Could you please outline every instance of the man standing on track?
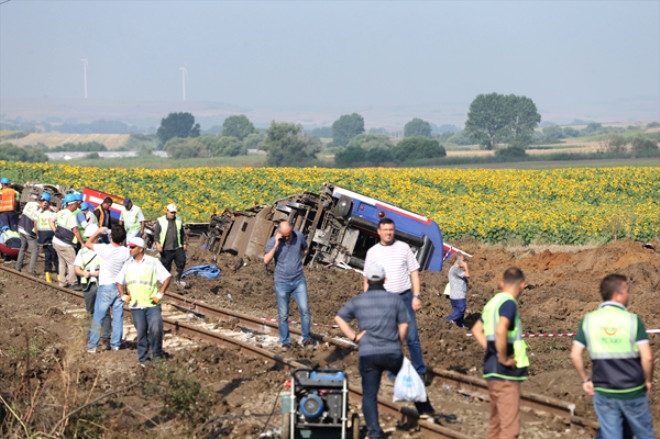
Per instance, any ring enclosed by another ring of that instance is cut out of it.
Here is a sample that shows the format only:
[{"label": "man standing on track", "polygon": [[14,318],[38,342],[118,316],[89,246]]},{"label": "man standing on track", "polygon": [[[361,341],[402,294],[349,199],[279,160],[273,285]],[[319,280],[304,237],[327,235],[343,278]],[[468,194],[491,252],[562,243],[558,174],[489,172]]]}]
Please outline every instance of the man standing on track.
[{"label": "man standing on track", "polygon": [[527,379],[529,362],[526,352],[526,345],[522,338],[522,327],[517,300],[525,287],[524,273],[518,268],[512,267],[504,272],[500,285],[502,291],[488,301],[481,316],[472,329],[473,336],[482,348],[486,349],[484,364],[484,378],[486,378],[490,397],[490,422],[487,433],[487,439],[516,439],[520,433],[520,382]]},{"label": "man standing on track", "polygon": [[98,281],[99,283],[91,330],[86,352],[95,353],[100,337],[100,332],[103,320],[110,309],[112,310],[112,332],[110,344],[112,350],[120,350],[123,333],[123,305],[116,283],[116,279],[124,264],[130,257],[129,249],[122,245],[126,237],[123,227],[113,224],[111,232],[111,244],[102,244],[94,242],[101,236],[107,235],[106,227],[100,227],[88,240],[85,244],[86,247],[96,252],[101,262]]},{"label": "man standing on track", "polygon": [[[150,353],[154,360],[166,357],[162,349],[163,329],[162,313],[160,304],[165,292],[169,286],[171,275],[157,258],[145,255],[144,250],[145,244],[143,239],[139,237],[134,237],[128,241],[131,257],[123,266],[116,279],[118,289],[123,301],[128,303],[131,309],[132,319],[137,332],[138,359],[142,368],[149,361]],[[162,284],[159,290],[158,283]]]},{"label": "man standing on track", "polygon": [[[638,439],[652,439],[656,437],[654,431],[648,396],[652,388],[653,372],[653,354],[643,322],[637,315],[626,311],[631,295],[626,276],[618,274],[610,274],[601,281],[600,292],[604,302],[599,306],[598,310],[588,313],[581,322],[574,340],[570,356],[573,364],[581,378],[583,390],[593,397],[593,405],[598,418],[600,429],[596,437],[604,439],[613,438],[632,439],[633,435]],[[586,373],[582,356],[587,347],[592,363],[592,377]]]},{"label": "man standing on track", "polygon": [[[395,222],[389,218],[382,218],[379,222],[377,233],[381,241],[367,251],[365,262],[365,271],[369,269],[371,264],[376,263],[384,267],[387,279],[384,286],[387,291],[394,294],[398,294],[405,304],[410,316],[409,326],[406,341],[413,366],[424,382],[428,384],[429,380],[426,376],[427,369],[423,359],[421,344],[418,333],[415,313],[421,309],[422,303],[420,292],[421,288],[419,273],[420,266],[408,244],[395,239]],[[368,290],[368,281],[364,279],[364,291]]]},{"label": "man standing on track", "polygon": [[270,238],[265,249],[264,262],[267,266],[271,260],[275,260],[275,268],[274,272],[275,288],[278,311],[278,329],[283,351],[291,348],[291,341],[288,324],[289,312],[289,302],[292,294],[296,301],[301,315],[301,322],[302,342],[303,346],[312,346],[310,333],[311,315],[309,310],[307,285],[303,270],[303,262],[309,250],[304,235],[300,232],[293,230],[287,221],[283,221],[279,225],[275,236]]},{"label": "man standing on track", "polygon": [[[404,302],[395,295],[387,292],[383,286],[386,280],[385,268],[373,262],[363,274],[368,286],[367,291],[355,297],[342,307],[335,317],[335,322],[346,336],[358,345],[359,357],[359,369],[362,381],[363,398],[362,408],[368,432],[366,439],[380,438],[382,433],[379,423],[377,397],[383,371],[388,371],[396,374],[401,368],[403,361],[402,344],[406,337],[410,317]],[[414,402],[419,414],[428,414],[432,409],[429,401],[421,403]],[[349,324],[354,318],[358,321],[359,333],[354,332]]]}]

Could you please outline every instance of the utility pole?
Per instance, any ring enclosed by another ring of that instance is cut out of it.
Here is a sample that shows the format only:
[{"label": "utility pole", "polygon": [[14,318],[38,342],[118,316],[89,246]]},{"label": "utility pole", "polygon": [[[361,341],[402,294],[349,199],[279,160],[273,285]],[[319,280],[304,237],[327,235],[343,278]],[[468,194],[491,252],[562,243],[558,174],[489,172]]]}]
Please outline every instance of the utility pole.
[{"label": "utility pole", "polygon": [[86,58],[82,58],[81,61],[83,65],[84,81],[84,99],[88,99],[87,86],[87,75],[88,59]]}]

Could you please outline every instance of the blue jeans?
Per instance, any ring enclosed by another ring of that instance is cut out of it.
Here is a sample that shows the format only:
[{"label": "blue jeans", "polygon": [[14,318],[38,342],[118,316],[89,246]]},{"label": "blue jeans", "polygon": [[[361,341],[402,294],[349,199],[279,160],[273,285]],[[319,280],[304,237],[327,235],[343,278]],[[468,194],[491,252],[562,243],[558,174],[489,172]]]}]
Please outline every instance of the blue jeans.
[{"label": "blue jeans", "polygon": [[88,344],[88,349],[96,348],[100,338],[100,334],[103,320],[106,316],[110,308],[112,316],[112,333],[110,343],[111,347],[120,347],[123,335],[123,302],[120,297],[118,290],[115,284],[101,285],[98,288]]},{"label": "blue jeans", "polygon": [[308,299],[307,284],[303,275],[298,279],[291,282],[276,282],[274,286],[277,300],[278,316],[278,328],[280,340],[283,345],[291,345],[291,341],[288,324],[289,312],[289,302],[292,294],[298,306],[301,317],[302,342],[311,341],[310,333],[311,317],[308,304]]},{"label": "blue jeans", "polygon": [[627,439],[632,439],[633,435],[638,439],[655,439],[655,435],[653,425],[648,396],[646,395],[638,398],[627,400],[607,397],[596,392],[593,398],[593,404],[600,426],[596,439],[622,438]]},{"label": "blue jeans", "polygon": [[400,294],[399,294],[408,310],[408,312],[410,319],[406,339],[406,343],[409,351],[411,363],[420,376],[426,373],[426,367],[423,360],[421,345],[418,333],[415,313],[412,308],[412,292],[409,290]]},{"label": "blue jeans", "polygon": [[445,320],[454,321],[458,327],[463,328],[464,326],[464,318],[466,307],[466,299],[451,299],[450,301],[453,311],[450,315],[445,318]]},{"label": "blue jeans", "polygon": [[149,349],[154,360],[163,357],[162,345],[163,333],[163,323],[161,309],[161,305],[152,307],[139,309],[131,309],[132,318],[137,334],[137,341],[138,359],[141,364],[149,360]]},{"label": "blue jeans", "polygon": [[[400,352],[399,354],[382,354],[359,356],[359,369],[362,381],[362,408],[369,438],[377,438],[381,436],[381,429],[379,423],[377,401],[378,392],[383,371],[387,371],[396,375],[399,371],[403,362],[403,356]],[[419,414],[426,414],[435,412],[428,399],[425,403],[414,402],[415,406]]]}]

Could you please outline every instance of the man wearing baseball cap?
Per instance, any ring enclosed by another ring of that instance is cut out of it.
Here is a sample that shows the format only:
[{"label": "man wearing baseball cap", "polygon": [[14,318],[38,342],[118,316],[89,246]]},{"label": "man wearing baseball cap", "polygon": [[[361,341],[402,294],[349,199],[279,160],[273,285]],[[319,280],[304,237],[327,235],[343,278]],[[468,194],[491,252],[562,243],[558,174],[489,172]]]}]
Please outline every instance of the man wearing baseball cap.
[{"label": "man wearing baseball cap", "polygon": [[125,197],[120,216],[119,224],[125,228],[128,240],[136,236],[140,237],[144,234],[145,218],[140,207],[134,205],[130,197]]},{"label": "man wearing baseball cap", "polygon": [[[359,367],[363,391],[362,408],[367,428],[367,438],[371,439],[381,437],[382,431],[379,424],[377,399],[382,373],[388,371],[397,374],[403,363],[402,345],[405,341],[410,317],[406,306],[398,295],[387,292],[384,288],[386,277],[385,267],[375,262],[367,267],[364,273],[364,279],[368,286],[365,292],[355,297],[340,309],[334,320],[345,336],[358,345]],[[432,411],[431,403],[427,402],[414,402],[419,414],[425,414]],[[360,332],[355,332],[348,323],[355,318]]]},{"label": "man wearing baseball cap", "polygon": [[182,220],[177,215],[177,207],[174,203],[170,203],[167,207],[166,215],[159,217],[154,228],[154,232],[156,248],[160,253],[160,261],[169,273],[173,260],[175,264],[177,272],[176,277],[177,284],[181,284],[181,276],[185,268],[187,244]]},{"label": "man wearing baseball cap", "polygon": [[127,241],[131,257],[123,266],[116,278],[116,284],[122,300],[129,305],[137,335],[138,360],[141,366],[145,368],[145,363],[151,359],[156,360],[167,356],[162,350],[163,328],[162,314],[160,304],[165,292],[169,286],[171,275],[157,258],[146,255],[144,251],[145,244],[143,239],[139,237],[134,237]]}]

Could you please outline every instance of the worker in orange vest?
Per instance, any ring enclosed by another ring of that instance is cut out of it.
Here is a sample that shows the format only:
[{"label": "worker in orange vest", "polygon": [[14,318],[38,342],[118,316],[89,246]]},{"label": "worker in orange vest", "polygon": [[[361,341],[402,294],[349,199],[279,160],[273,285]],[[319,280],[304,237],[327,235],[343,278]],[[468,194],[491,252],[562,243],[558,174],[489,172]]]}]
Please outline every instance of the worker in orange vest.
[{"label": "worker in orange vest", "polygon": [[1,189],[0,190],[0,227],[7,225],[13,231],[17,231],[18,221],[18,214],[17,210],[18,196],[17,192],[10,186],[10,182],[8,178],[5,177],[0,180]]}]

